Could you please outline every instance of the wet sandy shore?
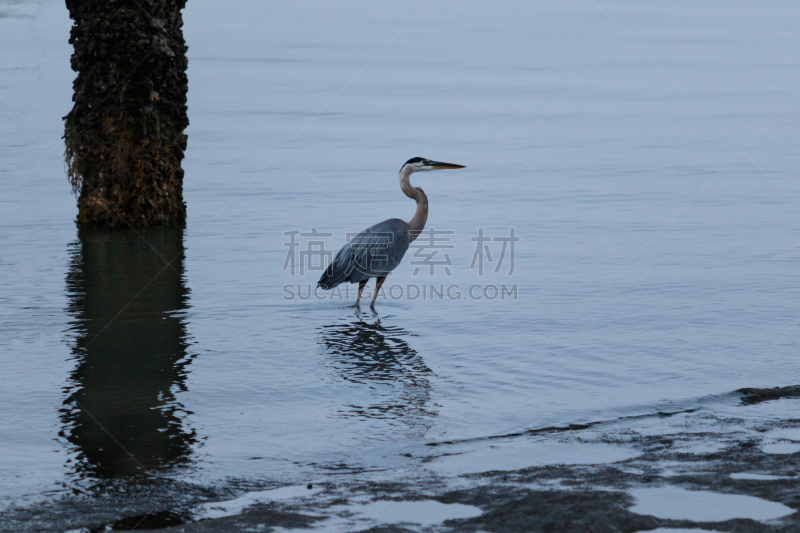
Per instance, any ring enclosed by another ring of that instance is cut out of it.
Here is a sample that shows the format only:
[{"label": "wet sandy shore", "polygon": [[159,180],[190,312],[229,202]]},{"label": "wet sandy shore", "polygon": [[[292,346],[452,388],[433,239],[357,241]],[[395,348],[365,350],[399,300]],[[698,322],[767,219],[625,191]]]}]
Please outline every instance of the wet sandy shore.
[{"label": "wet sandy shore", "polygon": [[[481,531],[504,532],[527,531],[635,532],[674,528],[745,532],[788,532],[800,529],[800,420],[774,420],[759,413],[769,413],[771,401],[797,402],[793,391],[743,393],[740,406],[749,416],[735,417],[699,411],[676,413],[569,428],[550,428],[529,434],[494,437],[478,443],[430,443],[431,455],[413,458],[420,467],[405,472],[333,471],[308,485],[282,486],[278,483],[235,480],[209,487],[159,479],[135,485],[108,484],[26,508],[12,508],[0,514],[0,531],[94,531],[125,530],[178,532],[233,531],[271,531],[277,528],[328,531]],[[565,463],[481,472],[486,458],[523,448],[507,448],[511,445],[585,451],[589,458],[600,450],[596,460],[566,459]]]}]

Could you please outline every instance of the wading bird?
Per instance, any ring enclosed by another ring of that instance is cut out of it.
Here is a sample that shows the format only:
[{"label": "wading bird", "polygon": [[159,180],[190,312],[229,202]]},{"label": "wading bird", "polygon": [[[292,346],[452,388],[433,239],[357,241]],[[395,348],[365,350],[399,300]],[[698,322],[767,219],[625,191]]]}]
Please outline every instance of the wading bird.
[{"label": "wading bird", "polygon": [[396,218],[383,221],[365,230],[354,237],[341,248],[318,282],[318,286],[325,290],[329,290],[344,282],[359,283],[356,306],[359,305],[362,292],[369,279],[373,277],[377,278],[375,290],[371,305],[373,310],[378,293],[388,274],[399,265],[411,242],[417,238],[425,225],[428,213],[428,199],[421,188],[413,187],[408,180],[413,172],[465,168],[465,166],[433,161],[423,158],[415,157],[407,161],[402,167],[399,174],[400,186],[405,195],[415,200],[417,205],[415,215],[408,223]]}]

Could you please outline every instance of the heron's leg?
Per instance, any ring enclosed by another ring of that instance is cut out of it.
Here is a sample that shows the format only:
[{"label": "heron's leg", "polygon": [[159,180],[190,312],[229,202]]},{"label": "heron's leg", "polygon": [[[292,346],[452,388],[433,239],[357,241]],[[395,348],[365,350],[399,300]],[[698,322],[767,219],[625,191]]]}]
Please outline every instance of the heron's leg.
[{"label": "heron's leg", "polygon": [[369,280],[364,280],[359,282],[358,295],[357,300],[355,305],[359,307],[360,300],[362,293],[362,292],[368,281]]},{"label": "heron's leg", "polygon": [[374,309],[375,304],[379,291],[387,276],[379,276],[376,280],[375,294],[374,295],[371,304],[371,308]]}]

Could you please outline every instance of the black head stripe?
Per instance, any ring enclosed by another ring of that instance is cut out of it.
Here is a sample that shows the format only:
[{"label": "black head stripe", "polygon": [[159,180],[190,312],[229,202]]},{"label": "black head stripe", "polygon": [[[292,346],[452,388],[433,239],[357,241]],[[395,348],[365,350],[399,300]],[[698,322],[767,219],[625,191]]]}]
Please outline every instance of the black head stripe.
[{"label": "black head stripe", "polygon": [[[404,162],[403,168],[405,165],[422,162],[425,160],[423,158],[419,157],[415,157],[410,159],[405,163]],[[401,169],[402,171],[402,166]]]}]

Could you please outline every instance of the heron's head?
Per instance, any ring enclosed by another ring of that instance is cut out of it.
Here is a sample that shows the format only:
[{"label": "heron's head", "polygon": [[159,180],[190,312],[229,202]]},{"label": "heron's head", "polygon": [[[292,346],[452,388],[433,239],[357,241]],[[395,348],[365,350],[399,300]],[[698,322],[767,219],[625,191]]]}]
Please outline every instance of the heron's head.
[{"label": "heron's head", "polygon": [[425,158],[416,157],[408,160],[401,168],[401,174],[405,169],[408,174],[415,172],[448,169],[453,169],[466,168],[462,165],[452,164],[429,160]]}]

